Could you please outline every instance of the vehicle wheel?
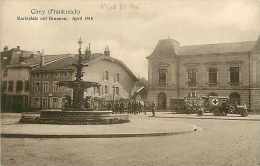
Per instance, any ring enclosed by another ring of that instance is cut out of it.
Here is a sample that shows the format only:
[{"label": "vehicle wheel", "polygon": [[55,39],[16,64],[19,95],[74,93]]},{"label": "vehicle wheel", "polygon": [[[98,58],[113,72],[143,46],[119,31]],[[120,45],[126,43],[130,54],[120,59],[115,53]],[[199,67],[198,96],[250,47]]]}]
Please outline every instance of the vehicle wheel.
[{"label": "vehicle wheel", "polygon": [[213,111],[213,115],[218,116],[220,116],[220,112],[218,108],[214,108]]},{"label": "vehicle wheel", "polygon": [[227,116],[227,114],[225,111],[223,112],[222,113],[223,116]]},{"label": "vehicle wheel", "polygon": [[229,112],[232,114],[236,113],[235,112],[235,107],[234,106],[230,106],[229,108]]},{"label": "vehicle wheel", "polygon": [[242,110],[241,111],[241,116],[245,117],[248,116],[248,111],[244,109]]},{"label": "vehicle wheel", "polygon": [[197,114],[198,116],[202,116],[203,114],[203,110],[198,110]]}]

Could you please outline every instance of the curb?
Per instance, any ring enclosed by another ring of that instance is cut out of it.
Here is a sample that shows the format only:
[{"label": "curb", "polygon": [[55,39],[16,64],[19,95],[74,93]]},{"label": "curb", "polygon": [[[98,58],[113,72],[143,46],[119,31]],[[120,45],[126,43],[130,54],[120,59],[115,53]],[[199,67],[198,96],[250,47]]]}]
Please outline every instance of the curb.
[{"label": "curb", "polygon": [[197,131],[197,130],[195,127],[194,129],[185,131],[173,132],[154,133],[149,133],[131,134],[99,134],[81,135],[57,135],[49,134],[51,135],[45,134],[25,134],[7,133],[1,133],[1,138],[115,138],[134,137],[146,137],[163,136],[178,135],[182,134],[186,134],[191,133]]},{"label": "curb", "polygon": [[234,118],[229,118],[231,119],[225,118],[213,118],[209,117],[205,118],[195,117],[168,117],[160,116],[156,116],[156,118],[172,118],[187,119],[204,119],[202,120],[206,119],[205,120],[209,119],[218,120],[234,120],[249,121],[260,121],[260,119],[248,119]]}]

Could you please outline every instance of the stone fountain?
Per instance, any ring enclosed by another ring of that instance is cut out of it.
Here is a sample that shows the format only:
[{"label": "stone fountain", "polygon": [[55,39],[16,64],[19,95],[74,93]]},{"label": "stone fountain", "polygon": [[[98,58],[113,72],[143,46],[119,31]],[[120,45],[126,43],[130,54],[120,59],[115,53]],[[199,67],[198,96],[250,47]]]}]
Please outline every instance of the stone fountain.
[{"label": "stone fountain", "polygon": [[72,88],[73,92],[73,101],[71,106],[63,108],[61,111],[45,110],[40,112],[39,123],[56,124],[109,124],[129,122],[128,114],[113,114],[111,110],[104,111],[96,110],[92,110],[88,108],[85,108],[84,103],[84,89],[92,87],[96,87],[101,86],[96,82],[91,82],[82,80],[83,75],[82,68],[88,65],[82,64],[82,60],[81,49],[82,42],[81,38],[78,42],[79,46],[79,53],[77,63],[73,64],[76,69],[76,76],[75,80],[71,81],[61,81],[57,84],[60,86],[64,86],[70,88]]}]

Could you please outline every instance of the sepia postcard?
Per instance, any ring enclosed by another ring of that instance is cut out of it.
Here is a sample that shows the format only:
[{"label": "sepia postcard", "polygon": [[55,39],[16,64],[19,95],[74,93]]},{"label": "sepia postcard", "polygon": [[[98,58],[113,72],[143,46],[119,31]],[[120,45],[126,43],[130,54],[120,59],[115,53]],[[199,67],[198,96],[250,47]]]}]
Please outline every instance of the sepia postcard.
[{"label": "sepia postcard", "polygon": [[141,0],[1,0],[0,5],[0,39],[1,73],[0,77],[1,135],[1,166],[140,166],[260,166],[260,0]]}]

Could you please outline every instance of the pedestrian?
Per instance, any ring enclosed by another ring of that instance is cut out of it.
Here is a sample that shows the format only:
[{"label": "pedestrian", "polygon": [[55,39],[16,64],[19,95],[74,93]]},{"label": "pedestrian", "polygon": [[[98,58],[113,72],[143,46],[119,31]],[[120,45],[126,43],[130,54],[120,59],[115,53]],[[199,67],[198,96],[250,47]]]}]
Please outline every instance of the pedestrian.
[{"label": "pedestrian", "polygon": [[123,113],[124,111],[124,104],[121,100],[120,107],[120,113]]},{"label": "pedestrian", "polygon": [[146,103],[144,102],[142,106],[142,109],[144,113],[145,116],[146,114]]},{"label": "pedestrian", "polygon": [[134,108],[133,106],[134,110],[133,109],[135,115],[136,113],[137,115],[138,110],[137,103],[136,101],[133,102]]},{"label": "pedestrian", "polygon": [[156,106],[154,102],[152,104],[152,116],[155,117],[155,111],[156,107],[155,109]]},{"label": "pedestrian", "polygon": [[128,110],[128,114],[132,113],[131,112],[131,104],[129,100],[128,102],[127,108]]},{"label": "pedestrian", "polygon": [[141,113],[142,112],[142,108],[141,101],[139,101],[138,104],[138,112]]}]

